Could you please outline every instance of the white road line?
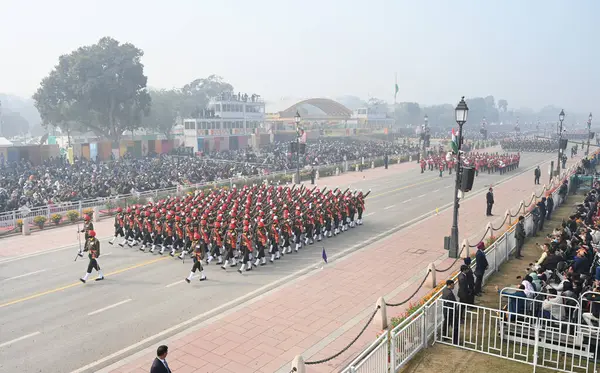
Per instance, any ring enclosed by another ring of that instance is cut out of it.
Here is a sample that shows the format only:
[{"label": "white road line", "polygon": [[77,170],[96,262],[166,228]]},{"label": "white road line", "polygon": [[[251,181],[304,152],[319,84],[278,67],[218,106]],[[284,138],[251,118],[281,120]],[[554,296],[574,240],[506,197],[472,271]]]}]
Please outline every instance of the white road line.
[{"label": "white road line", "polygon": [[437,189],[432,192],[434,193],[441,191],[439,190],[441,189]]},{"label": "white road line", "polygon": [[107,252],[109,253],[101,253],[102,258],[103,257],[108,256],[112,254],[112,252]]},{"label": "white road line", "polygon": [[95,311],[88,313],[88,316],[91,316],[102,312],[116,307],[118,306],[129,302],[133,300],[131,299],[127,299],[123,301],[122,301]]},{"label": "white road line", "polygon": [[445,186],[444,188],[449,188],[453,186],[451,185],[447,185],[449,186]]},{"label": "white road line", "polygon": [[370,212],[372,213],[369,213],[363,216],[366,217],[370,216],[376,213],[374,212]]},{"label": "white road line", "polygon": [[44,272],[48,269],[44,269],[40,270],[16,276],[4,279],[3,282],[21,278],[36,274],[43,272]]},{"label": "white road line", "polygon": [[10,345],[14,343],[40,334],[42,333],[38,331],[33,333],[20,337],[7,342],[0,344],[0,348],[2,348]]},{"label": "white road line", "polygon": [[421,194],[423,195],[420,195],[416,198],[420,198],[426,196],[426,194]]},{"label": "white road line", "polygon": [[384,210],[390,209],[394,207],[395,207],[395,205],[391,205],[386,207],[385,206]]},{"label": "white road line", "polygon": [[408,199],[402,202],[403,203],[407,203],[413,200],[411,199],[413,198],[409,199]]},{"label": "white road line", "polygon": [[[169,288],[176,285],[183,283],[186,280],[181,280],[170,284],[166,286],[165,287],[165,288]],[[192,277],[192,278],[193,279],[195,276]]]}]

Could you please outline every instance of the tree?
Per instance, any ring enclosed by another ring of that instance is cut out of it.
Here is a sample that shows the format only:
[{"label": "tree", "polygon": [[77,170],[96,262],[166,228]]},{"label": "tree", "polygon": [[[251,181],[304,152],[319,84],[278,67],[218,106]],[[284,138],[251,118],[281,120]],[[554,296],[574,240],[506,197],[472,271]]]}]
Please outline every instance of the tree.
[{"label": "tree", "polygon": [[99,135],[118,142],[124,132],[140,128],[142,117],[149,112],[151,100],[146,88],[147,78],[144,74],[141,59],[143,51],[128,43],[121,44],[110,37],[104,37],[97,44],[81,47],[68,55],[64,55],[59,58],[59,63],[49,75],[43,79],[33,98],[45,126],[54,125],[69,133],[73,130],[84,131],[90,130]]},{"label": "tree", "polygon": [[508,108],[508,104],[507,100],[503,99],[499,99],[501,100],[498,100],[498,109],[505,113],[507,112]]},{"label": "tree", "polygon": [[181,90],[181,103],[179,108],[180,114],[183,117],[197,118],[203,109],[205,109],[210,100],[222,94],[233,94],[234,89],[232,85],[226,82],[224,82],[222,78],[216,75],[210,75],[209,77],[197,79],[184,86]]},{"label": "tree", "polygon": [[21,135],[28,133],[29,129],[29,122],[22,116],[18,113],[6,110],[1,117],[0,125],[1,123],[0,132],[1,136],[9,138]]},{"label": "tree", "polygon": [[167,138],[171,138],[171,132],[176,120],[181,102],[181,93],[174,90],[163,90],[157,91],[151,90],[150,95],[152,104],[148,116],[144,118],[142,123],[144,127],[156,130],[164,134]]}]

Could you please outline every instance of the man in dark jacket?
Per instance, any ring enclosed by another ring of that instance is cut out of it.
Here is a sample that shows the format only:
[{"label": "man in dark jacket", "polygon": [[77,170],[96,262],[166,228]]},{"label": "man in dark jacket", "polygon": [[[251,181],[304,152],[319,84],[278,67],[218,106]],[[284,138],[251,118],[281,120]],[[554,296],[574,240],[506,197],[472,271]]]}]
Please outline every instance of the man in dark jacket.
[{"label": "man in dark jacket", "polygon": [[547,212],[546,203],[546,199],[544,196],[541,201],[537,203],[537,205],[540,211],[540,220],[539,229],[540,231],[543,230],[545,219]]},{"label": "man in dark jacket", "polygon": [[476,279],[474,288],[474,292],[476,296],[481,296],[482,290],[482,283],[485,272],[488,267],[488,262],[484,251],[485,249],[485,244],[481,241],[477,246],[476,260],[476,264],[475,273]]},{"label": "man in dark jacket", "polygon": [[539,166],[538,165],[534,171],[534,184],[539,185],[540,183],[541,171]]},{"label": "man in dark jacket", "polygon": [[449,337],[448,332],[449,326],[453,327],[452,328],[452,340],[454,344],[458,344],[459,326],[459,313],[457,301],[453,291],[454,287],[454,280],[446,280],[446,286],[443,290],[442,295],[443,318],[444,317],[443,331],[442,338],[446,339]]},{"label": "man in dark jacket", "polygon": [[524,226],[524,222],[525,218],[521,215],[518,219],[518,223],[516,224],[514,238],[515,236],[516,242],[516,251],[515,258],[520,259],[522,259],[521,251],[525,240],[526,234]]},{"label": "man in dark jacket", "polygon": [[492,213],[492,209],[494,202],[493,189],[490,187],[486,195],[486,204],[487,202],[486,216],[493,216]]},{"label": "man in dark jacket", "polygon": [[166,361],[166,358],[168,354],[168,347],[165,345],[160,345],[157,350],[157,356],[154,360],[149,373],[172,373]]},{"label": "man in dark jacket", "polygon": [[546,220],[550,220],[551,219],[551,215],[553,211],[554,206],[554,202],[552,194],[549,194],[547,198],[546,203],[547,213]]}]

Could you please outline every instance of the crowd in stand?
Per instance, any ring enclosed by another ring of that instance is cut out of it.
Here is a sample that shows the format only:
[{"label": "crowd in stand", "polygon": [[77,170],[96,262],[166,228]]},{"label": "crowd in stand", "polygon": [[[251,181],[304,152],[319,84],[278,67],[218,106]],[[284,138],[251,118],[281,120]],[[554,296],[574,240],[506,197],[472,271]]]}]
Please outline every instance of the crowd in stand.
[{"label": "crowd in stand", "polygon": [[557,140],[539,139],[533,138],[512,138],[508,139],[504,139],[499,142],[503,150],[508,151],[537,152],[557,152],[559,145]]},{"label": "crowd in stand", "polygon": [[[236,151],[225,151],[207,154],[197,157],[185,157],[165,155],[136,159],[130,156],[107,162],[95,162],[76,158],[71,166],[64,158],[49,159],[37,167],[28,162],[0,164],[0,212],[14,210],[26,206],[30,208],[59,203],[93,199],[186,185],[247,176],[261,175],[283,170],[295,168],[295,156],[289,153],[289,142],[274,144],[256,151],[249,148]],[[308,143],[300,162],[302,166],[316,166],[388,155],[405,155],[417,151],[410,145],[397,143],[346,139],[326,139]]]},{"label": "crowd in stand", "polygon": [[[598,206],[600,199],[600,183],[596,180],[591,191],[587,193],[582,203],[576,205],[568,220],[564,220],[544,237],[546,242],[539,245],[542,252],[536,263],[530,263],[527,271],[518,277],[520,284],[514,289],[497,289],[504,301],[504,310],[517,320],[519,315],[544,318],[550,321],[558,321],[576,323],[580,321],[585,324],[596,327],[600,325],[600,228],[600,210]],[[458,278],[459,287],[458,296],[461,303],[473,304],[475,296],[481,295],[481,279],[487,268],[487,261],[483,252],[485,246],[480,242],[476,258],[476,267],[474,276],[470,266],[470,258],[466,259]],[[554,211],[554,202],[551,194],[535,205],[531,212],[533,220],[532,236],[537,236],[551,218]],[[515,257],[521,259],[521,251],[526,235],[524,217],[520,216],[514,231],[517,246]],[[570,188],[566,179],[558,190],[559,199],[565,199]]]}]

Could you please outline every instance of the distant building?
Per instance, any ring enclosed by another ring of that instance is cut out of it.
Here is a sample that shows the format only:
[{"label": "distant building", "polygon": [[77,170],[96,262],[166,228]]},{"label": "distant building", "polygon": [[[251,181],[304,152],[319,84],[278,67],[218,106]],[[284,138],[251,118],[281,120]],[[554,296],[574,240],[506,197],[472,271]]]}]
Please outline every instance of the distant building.
[{"label": "distant building", "polygon": [[257,95],[237,94],[239,95],[227,94],[210,101],[206,109],[201,111],[197,118],[183,119],[183,126],[184,142],[186,147],[193,147],[195,152],[217,150],[235,150],[248,146],[251,136],[266,133],[265,126],[265,102]]},{"label": "distant building", "polygon": [[352,117],[352,121],[349,123],[355,124],[357,128],[382,129],[387,128],[391,128],[395,126],[395,119],[389,116],[387,112],[373,108],[366,108],[360,108],[354,111]]}]

